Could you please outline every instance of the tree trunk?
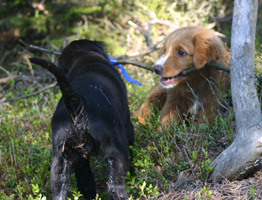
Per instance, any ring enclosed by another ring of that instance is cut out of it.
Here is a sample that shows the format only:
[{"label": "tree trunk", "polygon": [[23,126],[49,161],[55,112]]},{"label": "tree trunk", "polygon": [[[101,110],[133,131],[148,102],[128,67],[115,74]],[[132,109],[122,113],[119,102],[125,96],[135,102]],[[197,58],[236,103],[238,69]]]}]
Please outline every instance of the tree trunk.
[{"label": "tree trunk", "polygon": [[211,163],[211,167],[214,167],[214,171],[211,175],[211,179],[218,180],[225,178],[230,180],[246,176],[261,164],[262,157],[262,117],[260,105],[258,99],[255,85],[254,72],[255,70],[254,65],[255,33],[257,16],[258,0],[235,0],[234,5],[232,30],[231,47],[231,85],[233,104],[236,123],[236,136],[232,144],[225,150]]}]

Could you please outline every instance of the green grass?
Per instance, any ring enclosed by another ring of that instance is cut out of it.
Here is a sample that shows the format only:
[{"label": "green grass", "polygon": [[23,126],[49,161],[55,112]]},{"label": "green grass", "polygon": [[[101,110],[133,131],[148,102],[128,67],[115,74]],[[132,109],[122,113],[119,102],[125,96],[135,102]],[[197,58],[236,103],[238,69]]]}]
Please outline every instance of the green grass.
[{"label": "green grass", "polygon": [[[208,1],[198,0],[194,4],[191,0],[186,0],[182,3],[171,1],[150,0],[146,1],[107,1],[103,0],[78,3],[74,0],[70,6],[62,5],[64,1],[54,1],[57,5],[46,2],[45,6],[51,15],[45,15],[41,12],[32,12],[28,18],[29,8],[22,0],[11,0],[9,9],[0,8],[0,32],[15,27],[20,29],[21,36],[31,43],[37,44],[57,51],[62,48],[64,39],[71,37],[105,41],[111,56],[137,52],[148,48],[143,35],[135,28],[129,25],[129,20],[146,29],[148,25],[152,22],[150,32],[152,41],[156,43],[176,27],[192,25],[207,25],[212,16],[199,10],[202,6],[205,10],[209,9],[214,17],[225,8],[225,15],[230,14],[230,3],[222,4],[227,1],[212,1],[212,4],[204,4]],[[196,179],[205,184],[212,169],[208,165],[220,152],[232,142],[235,128],[232,108],[228,110],[226,116],[218,116],[217,121],[213,126],[206,124],[198,125],[190,119],[183,123],[173,123],[170,131],[163,128],[163,132],[158,132],[159,122],[159,115],[154,115],[146,127],[138,125],[136,111],[145,99],[150,89],[158,83],[158,78],[150,72],[131,66],[126,66],[127,70],[131,76],[137,79],[142,83],[142,88],[126,82],[132,119],[135,129],[135,144],[131,147],[134,157],[131,164],[133,172],[127,174],[127,190],[132,200],[143,199],[158,199],[158,194],[169,194],[171,186],[178,180],[181,171],[190,174]],[[22,100],[0,104],[0,200],[34,200],[51,200],[50,176],[51,154],[51,135],[50,120],[61,95],[57,87],[48,90],[38,95]],[[11,98],[29,94],[38,90],[53,82],[55,80],[40,67],[34,67],[33,71],[37,81],[22,81],[10,79],[8,83],[0,84],[0,98]],[[52,60],[53,56],[37,52],[31,53],[20,48],[6,50],[1,48],[0,54],[7,56],[2,58],[2,65],[9,71],[16,75],[33,75],[24,57],[36,55]],[[100,157],[91,161],[97,180],[97,200],[109,199],[106,187],[108,175],[106,167],[107,162]],[[134,59],[150,65],[157,59],[157,51],[149,54]],[[76,200],[81,198],[81,194],[77,191],[74,173],[72,178],[70,198]],[[204,186],[199,189],[199,199],[208,199],[212,193]],[[261,54],[258,50],[256,57],[256,68],[261,74]],[[229,36],[231,28],[229,23],[217,29]],[[162,23],[167,21],[174,26],[155,23],[151,21],[154,14]],[[261,50],[260,36],[256,41],[256,47]],[[40,33],[46,36],[38,40],[34,36]],[[0,77],[7,77],[0,69]],[[253,195],[256,189],[252,188]],[[55,9],[60,8],[60,12]]]},{"label": "green grass", "polygon": [[[158,132],[157,129],[160,125],[159,120],[159,113],[154,115],[151,120],[147,120],[147,126],[140,126],[137,122],[136,111],[143,102],[149,91],[158,81],[157,77],[150,72],[146,72],[141,69],[137,69],[133,67],[126,67],[131,76],[139,80],[143,85],[140,87],[126,82],[128,92],[128,96],[132,119],[135,129],[135,144],[129,148],[133,151],[134,158],[131,163],[133,171],[127,175],[127,190],[132,200],[143,199],[157,199],[159,194],[168,194],[170,190],[171,185],[177,181],[181,172],[191,174],[195,179],[200,180],[203,184],[207,183],[208,176],[212,170],[209,166],[210,162],[226,147],[232,142],[234,135],[234,121],[232,109],[229,108],[226,116],[218,116],[215,124],[211,126],[207,124],[198,125],[193,120],[188,119],[183,123],[173,123],[170,130],[166,130],[163,126],[163,132]],[[35,96],[26,99],[8,103],[1,104],[0,131],[0,195],[2,199],[51,199],[50,178],[51,150],[51,135],[50,120],[58,101],[61,97],[59,90],[55,87]],[[96,175],[98,195],[96,199],[109,199],[106,184],[108,177],[107,163],[101,156],[97,159],[92,159],[92,168]],[[39,90],[39,86],[31,83],[25,87],[18,81],[11,81],[5,85],[5,97],[10,98],[24,94],[28,94]],[[70,197],[72,199],[81,199],[81,194],[77,191],[75,177],[72,173],[72,179]],[[40,75],[51,84],[54,80],[43,69],[37,67],[33,68],[35,74]],[[200,197],[208,198],[211,192],[204,187],[198,190]],[[47,85],[46,81],[40,82],[41,88]]]},{"label": "green grass", "polygon": [[[131,165],[134,170],[132,174],[128,173],[127,180],[127,189],[132,199],[157,199],[156,196],[160,193],[167,193],[171,183],[176,181],[180,172],[186,170],[198,177],[201,181],[206,182],[209,173],[213,170],[209,168],[210,158],[210,151],[212,152],[221,145],[217,141],[223,137],[230,137],[232,134],[232,118],[221,119],[220,117],[215,125],[211,127],[205,124],[197,125],[192,121],[187,125],[182,123],[173,125],[171,131],[165,129],[162,133],[155,130],[160,126],[158,117],[160,116],[156,115],[150,120],[148,120],[148,125],[144,127],[137,125],[137,119],[135,115],[135,111],[145,98],[150,87],[140,88],[138,86],[127,83],[129,94],[130,108],[135,129],[136,140],[134,145],[130,147],[134,155]],[[50,131],[50,119],[57,103],[61,95],[57,88],[53,88],[39,95],[35,96],[9,104],[2,105],[0,128],[0,168],[1,181],[0,186],[0,195],[4,199],[51,199],[50,192],[51,137]],[[98,161],[92,159],[92,165],[98,180],[98,198],[104,199],[108,198],[106,187],[106,182],[108,177],[107,171],[103,165],[107,165],[103,158],[99,158]],[[76,188],[74,174],[72,180],[71,198],[78,199],[79,193]],[[144,77],[149,77],[153,74],[145,74]],[[151,83],[155,84],[153,78]],[[31,92],[34,89],[27,89]]]},{"label": "green grass", "polygon": [[55,101],[57,101],[59,95],[55,95],[50,90],[48,93],[39,95],[28,99],[29,100],[21,100],[9,105],[1,105],[1,110],[0,133],[1,131],[0,140],[0,173],[1,179],[0,192],[1,196],[12,194],[16,194],[15,199],[19,197],[21,199],[27,199],[33,191],[33,185],[37,185],[40,188],[39,193],[49,196],[50,190],[50,172],[49,172],[51,160],[51,143],[50,118],[55,107]]}]

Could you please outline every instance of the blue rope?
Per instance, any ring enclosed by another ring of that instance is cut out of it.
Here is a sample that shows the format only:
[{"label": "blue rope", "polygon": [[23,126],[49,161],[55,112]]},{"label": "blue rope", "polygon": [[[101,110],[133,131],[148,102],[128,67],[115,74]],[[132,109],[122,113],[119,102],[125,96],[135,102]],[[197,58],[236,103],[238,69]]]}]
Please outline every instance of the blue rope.
[{"label": "blue rope", "polygon": [[124,77],[127,81],[137,85],[140,86],[142,85],[140,82],[133,78],[129,76],[125,69],[123,65],[119,64],[117,64],[117,60],[112,58],[110,55],[109,58],[111,62],[111,64],[120,68],[122,73]]}]

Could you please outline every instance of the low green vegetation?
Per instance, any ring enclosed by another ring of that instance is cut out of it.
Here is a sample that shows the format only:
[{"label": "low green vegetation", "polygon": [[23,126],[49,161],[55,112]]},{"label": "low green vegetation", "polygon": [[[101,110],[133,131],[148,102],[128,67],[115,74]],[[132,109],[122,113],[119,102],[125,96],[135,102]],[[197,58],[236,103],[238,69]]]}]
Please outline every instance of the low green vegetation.
[{"label": "low green vegetation", "polygon": [[[134,157],[131,164],[133,170],[127,175],[127,185],[128,193],[133,197],[130,199],[157,199],[157,195],[161,193],[168,193],[171,183],[176,182],[181,171],[186,171],[206,183],[209,174],[212,170],[209,166],[211,157],[210,152],[214,153],[223,149],[223,143],[218,141],[227,136],[228,143],[232,140],[233,124],[232,119],[223,119],[219,117],[216,126],[210,127],[205,124],[198,126],[191,121],[189,125],[183,124],[174,124],[171,131],[165,130],[162,133],[155,130],[159,127],[158,116],[154,116],[148,123],[148,126],[144,127],[137,125],[137,119],[134,115],[133,120],[135,127],[136,143],[129,148],[133,151]],[[5,199],[51,199],[50,192],[51,137],[50,119],[57,103],[61,95],[58,88],[54,88],[35,96],[8,104],[2,105],[0,128],[1,135],[0,136],[0,175],[1,173],[0,195]],[[96,175],[97,173],[99,198],[104,199],[109,198],[106,190],[107,172],[103,165],[107,165],[104,159],[99,157],[99,161],[93,160],[92,164]],[[73,174],[72,180],[71,199],[77,199],[81,196],[76,188],[75,179]],[[141,95],[142,89],[132,85],[132,89],[137,89],[134,95]],[[130,107],[134,114],[134,105],[131,101]],[[207,191],[201,190],[200,194],[208,195]]]},{"label": "low green vegetation", "polygon": [[[219,1],[215,0],[211,3],[201,0],[194,1],[186,0],[181,3],[177,3],[173,1],[151,0],[147,1],[109,1],[103,0],[86,2],[56,0],[51,3],[45,3],[45,11],[34,8],[21,0],[10,0],[0,8],[0,46],[0,54],[4,55],[0,60],[0,64],[5,70],[0,70],[0,78],[9,77],[8,81],[0,82],[0,101],[8,100],[0,104],[0,200],[26,199],[31,200],[51,200],[50,175],[51,153],[51,135],[50,120],[61,94],[57,86],[33,96],[14,101],[12,99],[37,92],[54,82],[54,77],[40,67],[32,67],[28,61],[28,57],[37,55],[56,62],[56,56],[36,51],[30,52],[19,43],[10,47],[6,40],[2,40],[7,32],[14,28],[18,29],[21,38],[27,42],[45,47],[52,50],[59,51],[63,48],[63,41],[67,43],[75,39],[83,38],[104,41],[107,46],[109,53],[113,56],[136,53],[149,47],[144,36],[131,22],[148,31],[154,44],[163,39],[164,35],[177,27],[191,25],[207,25],[216,16],[224,17],[232,12],[232,1]],[[137,79],[142,83],[141,87],[126,82],[136,139],[134,146],[129,147],[133,152],[134,157],[131,164],[132,169],[127,176],[127,189],[131,200],[144,199],[157,199],[162,194],[168,194],[176,182],[185,174],[199,180],[205,185],[212,170],[209,166],[210,162],[233,141],[235,128],[232,108],[226,103],[226,110],[218,116],[215,124],[211,126],[207,124],[197,125],[191,118],[182,123],[174,123],[170,130],[156,131],[160,125],[158,115],[153,116],[146,126],[139,126],[136,114],[137,110],[147,96],[148,92],[158,81],[157,77],[150,72],[130,66],[126,66],[127,70],[131,76]],[[107,173],[105,166],[107,162],[99,156],[98,160],[92,160],[92,166],[97,178],[97,200],[109,199],[106,189]],[[149,65],[153,63],[157,56],[157,51],[133,58]],[[74,200],[81,199],[81,195],[77,189],[74,175],[73,173],[71,191],[68,198]],[[199,189],[199,199],[209,199],[212,193],[204,186]],[[230,32],[230,22],[225,25],[221,24],[217,26],[217,30],[226,34]],[[259,51],[262,43],[257,41],[257,69],[261,68],[261,55]],[[257,193],[253,185],[251,189],[254,197]],[[225,94],[226,98],[231,94]]]}]

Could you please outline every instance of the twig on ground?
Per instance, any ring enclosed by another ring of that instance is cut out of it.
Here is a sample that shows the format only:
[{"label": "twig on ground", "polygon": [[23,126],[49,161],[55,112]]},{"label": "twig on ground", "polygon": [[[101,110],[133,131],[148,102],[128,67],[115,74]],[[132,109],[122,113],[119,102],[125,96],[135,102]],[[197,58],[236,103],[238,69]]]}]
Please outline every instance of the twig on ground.
[{"label": "twig on ground", "polygon": [[149,48],[145,50],[142,50],[142,51],[131,54],[118,56],[114,57],[117,59],[126,59],[140,57],[148,54],[159,49],[158,45],[162,43],[164,41],[162,40],[158,42]]},{"label": "twig on ground", "polygon": [[4,83],[8,83],[10,80],[16,80],[29,81],[33,81],[37,80],[37,78],[32,76],[22,75],[15,75],[9,74],[8,76],[0,79],[0,84]]},{"label": "twig on ground", "polygon": [[5,67],[0,66],[0,70],[1,70],[9,76],[10,74],[10,72],[4,68]]},{"label": "twig on ground", "polygon": [[157,18],[156,13],[152,11],[153,12],[148,13],[148,12],[142,9],[139,9],[139,12],[141,12],[148,16],[151,19],[149,23],[152,24],[158,24],[163,25],[169,27],[171,28],[169,29],[176,29],[180,27],[175,24],[170,22],[171,21],[165,20],[161,20]]},{"label": "twig on ground", "polygon": [[0,104],[5,102],[9,102],[16,101],[23,99],[26,99],[30,97],[35,96],[51,88],[52,88],[57,85],[57,82],[55,82],[42,89],[36,92],[26,95],[16,98],[2,99],[0,102]]},{"label": "twig on ground", "polygon": [[128,24],[135,28],[139,30],[140,32],[145,38],[146,43],[148,47],[154,46],[153,45],[153,41],[152,41],[150,33],[151,27],[150,23],[147,24],[147,29],[140,26],[139,26],[132,21],[130,20],[129,19]]}]

